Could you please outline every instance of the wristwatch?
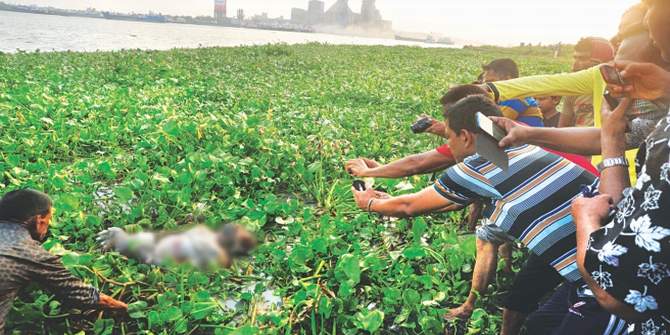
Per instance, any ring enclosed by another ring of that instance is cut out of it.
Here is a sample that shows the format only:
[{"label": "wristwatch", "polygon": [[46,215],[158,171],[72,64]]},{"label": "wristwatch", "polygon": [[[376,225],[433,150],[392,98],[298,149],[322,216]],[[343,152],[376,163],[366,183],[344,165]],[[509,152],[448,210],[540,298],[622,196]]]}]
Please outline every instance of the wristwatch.
[{"label": "wristwatch", "polygon": [[608,168],[620,166],[623,167],[629,167],[629,163],[627,159],[624,157],[616,157],[612,158],[607,158],[603,160],[599,165],[598,163],[598,171],[601,172]]}]

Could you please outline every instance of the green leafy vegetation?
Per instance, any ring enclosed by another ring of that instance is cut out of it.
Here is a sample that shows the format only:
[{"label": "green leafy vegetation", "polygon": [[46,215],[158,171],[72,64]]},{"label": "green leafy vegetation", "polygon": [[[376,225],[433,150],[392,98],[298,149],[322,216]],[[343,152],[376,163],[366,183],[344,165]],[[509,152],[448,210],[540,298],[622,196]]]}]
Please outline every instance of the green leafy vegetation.
[{"label": "green leafy vegetation", "polygon": [[[510,278],[500,276],[467,325],[448,325],[441,319],[446,309],[460,304],[467,296],[474,259],[474,238],[458,227],[464,213],[392,221],[368,215],[355,207],[350,193],[351,179],[342,168],[345,159],[363,155],[385,161],[436,147],[441,142],[427,135],[412,135],[408,126],[421,112],[440,117],[439,96],[452,85],[471,82],[479,74],[481,64],[499,56],[515,57],[525,75],[569,70],[567,59],[551,59],[549,50],[528,56],[504,49],[466,50],[311,45],[172,50],[167,52],[133,51],[89,53],[34,53],[0,54],[0,190],[31,186],[51,194],[58,208],[46,249],[62,256],[66,267],[103,291],[130,304],[129,317],[115,319],[109,313],[81,313],[63,306],[44,291],[32,291],[16,301],[6,327],[18,333],[86,334],[363,334],[438,334],[446,325],[468,334],[496,334],[500,320],[498,302]],[[114,253],[102,253],[95,241],[96,232],[115,225],[130,231],[178,229],[200,220],[213,227],[232,220],[250,228],[262,242],[251,258],[241,259],[230,269],[204,273],[187,266],[157,267],[140,264]],[[400,180],[376,180],[393,194],[398,183],[410,182],[416,191],[430,184],[430,175]]]}]

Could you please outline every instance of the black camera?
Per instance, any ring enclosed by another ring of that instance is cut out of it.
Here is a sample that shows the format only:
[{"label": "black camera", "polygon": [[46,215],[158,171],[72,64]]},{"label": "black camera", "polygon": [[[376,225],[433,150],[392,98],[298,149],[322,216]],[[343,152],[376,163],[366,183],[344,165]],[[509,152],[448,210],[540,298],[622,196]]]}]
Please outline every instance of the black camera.
[{"label": "black camera", "polygon": [[426,131],[433,123],[432,119],[428,117],[422,117],[422,118],[418,120],[413,124],[412,123],[411,129],[414,134],[422,133]]},{"label": "black camera", "polygon": [[366,189],[365,182],[361,180],[354,180],[352,184],[354,188],[358,191],[365,191]]}]

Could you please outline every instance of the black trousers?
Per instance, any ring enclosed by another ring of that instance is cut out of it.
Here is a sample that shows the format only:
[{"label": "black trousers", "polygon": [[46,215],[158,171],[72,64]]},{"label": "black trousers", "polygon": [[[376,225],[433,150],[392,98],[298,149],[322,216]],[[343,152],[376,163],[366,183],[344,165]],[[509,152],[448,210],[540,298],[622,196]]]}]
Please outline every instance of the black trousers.
[{"label": "black trousers", "polygon": [[616,335],[627,334],[627,325],[625,321],[606,311],[601,307],[582,283],[564,283],[538,310],[530,315],[526,322],[527,334],[534,335]]},{"label": "black trousers", "polygon": [[542,298],[554,290],[559,284],[563,282],[563,277],[552,267],[540,257],[532,253],[530,253],[522,269],[518,272],[506,297],[503,302],[503,307],[513,311],[529,314],[537,309]]}]

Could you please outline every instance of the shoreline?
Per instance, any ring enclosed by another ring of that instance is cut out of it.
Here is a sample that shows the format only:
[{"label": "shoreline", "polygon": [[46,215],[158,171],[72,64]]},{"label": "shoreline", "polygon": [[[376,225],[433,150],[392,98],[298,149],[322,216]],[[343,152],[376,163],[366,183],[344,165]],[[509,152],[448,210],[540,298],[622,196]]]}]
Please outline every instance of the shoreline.
[{"label": "shoreline", "polygon": [[[161,24],[154,22],[119,20],[78,16],[0,10],[0,14],[54,18],[52,24],[70,25],[72,29],[63,29],[65,33],[71,34],[87,22],[104,29],[100,32],[80,31],[80,36],[74,36],[68,40],[62,41],[61,35],[50,38],[46,35],[54,32],[47,27],[43,27],[41,20],[21,20],[20,24],[27,25],[24,29],[16,28],[21,34],[13,34],[9,30],[4,41],[0,36],[0,52],[12,54],[23,52],[65,52],[69,51],[90,52],[132,50],[155,50],[192,49],[212,47],[231,47],[279,44],[296,45],[314,43],[333,45],[398,46],[406,46],[424,48],[440,48],[461,49],[462,45],[450,45],[398,40],[386,38],[379,38],[312,32],[308,33],[292,31],[184,23],[176,23],[168,22]],[[117,40],[106,45],[98,38],[100,34],[107,34],[106,38]],[[157,42],[156,36],[163,40]],[[37,31],[41,29],[48,30],[43,32]],[[10,46],[2,48],[2,44]],[[0,23],[0,33],[3,27]],[[185,36],[172,37],[181,34]],[[171,37],[175,40],[167,40]],[[6,23],[11,26],[12,22]]]}]

